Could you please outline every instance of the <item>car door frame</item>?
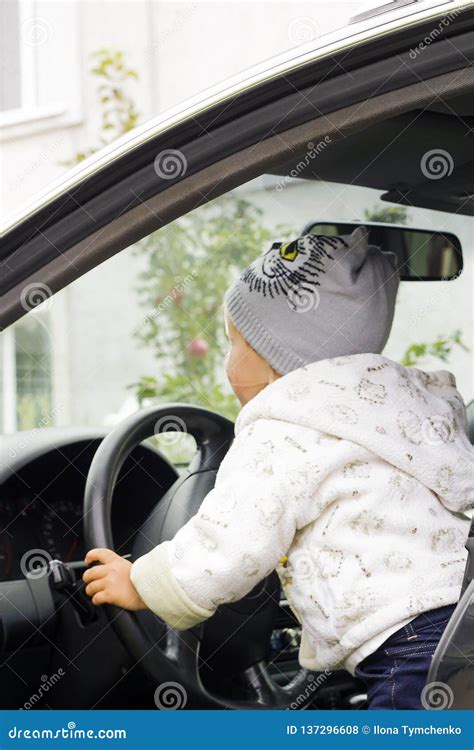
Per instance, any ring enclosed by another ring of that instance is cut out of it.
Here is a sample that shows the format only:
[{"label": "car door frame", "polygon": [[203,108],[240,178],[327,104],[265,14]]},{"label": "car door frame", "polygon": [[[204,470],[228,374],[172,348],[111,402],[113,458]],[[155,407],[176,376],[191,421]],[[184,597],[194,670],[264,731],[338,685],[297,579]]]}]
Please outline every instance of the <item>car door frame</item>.
[{"label": "car door frame", "polygon": [[[424,31],[426,24],[412,26],[402,37],[400,29],[386,40],[389,55],[366,45],[347,50],[343,66],[337,54],[314,61],[292,73],[294,80],[284,74],[243,92],[230,103],[224,101],[150,137],[73,187],[68,189],[12,227],[4,237],[0,254],[0,291],[3,295],[0,311],[0,325],[5,328],[26,313],[22,292],[28,285],[43,284],[53,294],[106,259],[164,225],[210,200],[264,173],[292,154],[307,151],[307,144],[326,137],[335,141],[382,119],[423,106],[441,97],[463,93],[474,88],[474,70],[466,66],[474,47],[474,11],[471,7],[460,14],[449,28],[450,38],[438,39],[413,59],[412,45]],[[171,178],[156,171],[156,159],[169,149],[180,154],[186,168]]]}]

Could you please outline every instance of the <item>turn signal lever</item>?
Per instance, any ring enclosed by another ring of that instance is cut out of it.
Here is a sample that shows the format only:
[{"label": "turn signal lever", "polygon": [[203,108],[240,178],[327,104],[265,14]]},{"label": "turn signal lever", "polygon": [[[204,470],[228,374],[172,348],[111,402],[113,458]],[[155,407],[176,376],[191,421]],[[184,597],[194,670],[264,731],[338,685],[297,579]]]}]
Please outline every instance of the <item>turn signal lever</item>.
[{"label": "turn signal lever", "polygon": [[83,626],[98,618],[97,611],[90,599],[84,592],[84,584],[80,575],[89,566],[82,561],[70,563],[64,563],[56,559],[49,562],[49,576],[51,587],[55,590],[68,596],[70,603],[74,606]]}]

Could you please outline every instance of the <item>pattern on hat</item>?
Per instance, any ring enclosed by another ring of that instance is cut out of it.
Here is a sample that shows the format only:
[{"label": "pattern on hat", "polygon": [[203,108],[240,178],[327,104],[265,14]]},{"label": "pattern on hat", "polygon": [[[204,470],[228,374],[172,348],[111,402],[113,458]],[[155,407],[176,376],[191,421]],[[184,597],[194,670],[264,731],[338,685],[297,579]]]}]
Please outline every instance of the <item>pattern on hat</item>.
[{"label": "pattern on hat", "polygon": [[281,294],[287,296],[290,307],[296,309],[306,293],[313,293],[316,286],[320,286],[319,275],[325,273],[325,260],[335,260],[330,251],[338,251],[342,249],[349,249],[349,245],[343,237],[337,237],[310,235],[305,235],[287,243],[275,242],[270,249],[254,261],[243,273],[240,278],[248,285],[250,292],[255,291],[272,298]]},{"label": "pattern on hat", "polygon": [[[284,374],[318,360],[370,352],[381,352],[386,342],[392,323],[399,277],[391,256],[380,248],[369,244],[367,228],[359,226],[350,234],[342,236],[304,235],[287,243],[277,242],[266,252],[259,255],[227,289],[224,299],[226,313],[247,343],[270,364],[277,373]],[[381,394],[365,393],[372,398],[381,398]]]}]

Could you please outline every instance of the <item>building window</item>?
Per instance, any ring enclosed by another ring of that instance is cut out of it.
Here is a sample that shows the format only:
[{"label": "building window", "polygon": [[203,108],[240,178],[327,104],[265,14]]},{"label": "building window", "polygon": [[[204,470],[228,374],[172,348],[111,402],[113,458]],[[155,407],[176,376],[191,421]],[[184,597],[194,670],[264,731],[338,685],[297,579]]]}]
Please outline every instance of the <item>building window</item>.
[{"label": "building window", "polygon": [[2,359],[0,370],[0,383],[2,395],[2,404],[0,408],[0,416],[2,432],[9,433],[44,426],[52,421],[49,417],[52,409],[52,351],[47,316],[36,314],[5,331],[1,336],[0,354]]},{"label": "building window", "polygon": [[0,112],[21,107],[22,101],[21,83],[20,36],[20,10],[18,0],[4,0],[0,5],[0,77]]},{"label": "building window", "polygon": [[[82,116],[81,95],[81,16],[83,9],[79,2],[40,3],[35,0],[0,0],[0,128],[22,127],[31,122],[37,124],[54,117],[57,123],[80,123]],[[13,134],[7,130],[8,138]]]},{"label": "building window", "polygon": [[15,110],[29,111],[38,106],[37,78],[36,73],[38,63],[37,56],[43,37],[47,30],[41,27],[46,21],[35,16],[35,2],[31,0],[3,0],[0,4],[0,74],[1,78],[0,99],[0,112]]}]

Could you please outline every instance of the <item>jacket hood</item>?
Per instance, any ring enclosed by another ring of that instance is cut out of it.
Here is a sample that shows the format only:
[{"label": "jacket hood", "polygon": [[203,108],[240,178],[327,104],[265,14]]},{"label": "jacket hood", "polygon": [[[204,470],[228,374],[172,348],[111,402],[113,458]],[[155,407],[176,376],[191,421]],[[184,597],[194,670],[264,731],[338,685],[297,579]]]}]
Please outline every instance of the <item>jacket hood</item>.
[{"label": "jacket hood", "polygon": [[379,354],[358,354],[315,362],[293,371],[270,384],[242,408],[236,422],[236,434],[244,427],[259,418],[273,418],[295,423],[359,444],[394,466],[415,478],[437,495],[445,507],[452,511],[462,511],[474,507],[474,449],[467,436],[467,418],[463,399],[457,390],[454,376],[448,371],[425,372],[416,368],[407,368]]}]

